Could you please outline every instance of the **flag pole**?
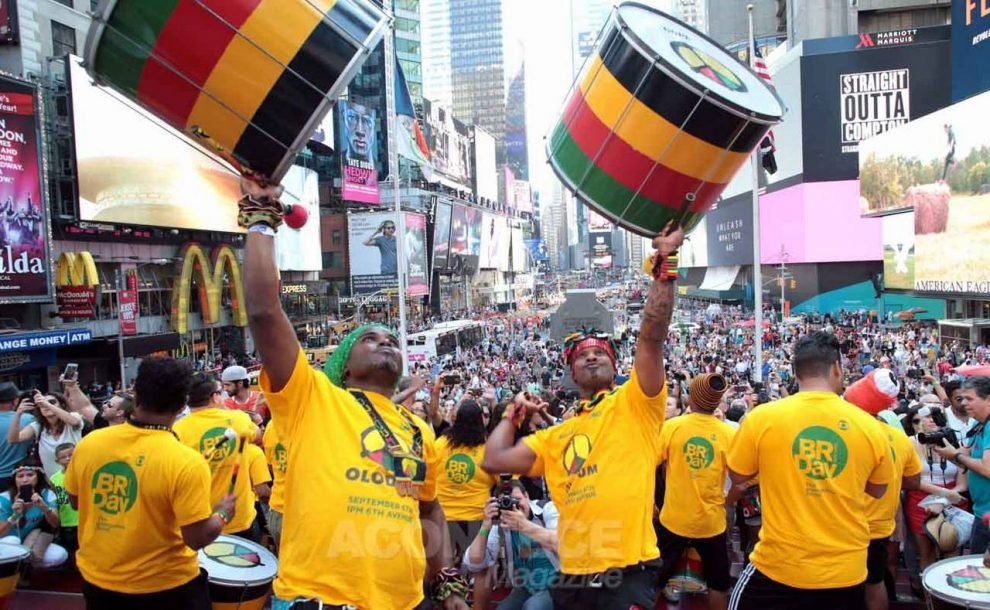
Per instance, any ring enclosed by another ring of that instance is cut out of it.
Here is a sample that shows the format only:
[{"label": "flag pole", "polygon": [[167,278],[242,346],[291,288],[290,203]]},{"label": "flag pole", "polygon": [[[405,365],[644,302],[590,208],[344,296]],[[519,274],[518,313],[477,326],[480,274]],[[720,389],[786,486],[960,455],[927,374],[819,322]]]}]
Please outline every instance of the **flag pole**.
[{"label": "flag pole", "polygon": [[394,49],[393,34],[390,30],[384,38],[384,54],[390,65],[385,69],[386,91],[386,110],[388,137],[389,172],[393,187],[394,205],[394,215],[397,262],[399,328],[398,332],[402,357],[402,374],[407,375],[409,368],[406,310],[406,280],[405,225],[401,207],[400,178],[399,174],[400,168],[397,146],[398,140],[397,130],[399,126],[396,108],[396,64],[398,60]]},{"label": "flag pole", "polygon": [[[763,349],[762,345],[763,311],[761,259],[759,192],[760,149],[758,145],[751,157],[752,176],[753,274],[754,304],[755,309],[754,336],[755,360],[751,368],[752,378],[755,382],[762,382]],[[753,23],[753,4],[747,4],[749,40],[749,53],[750,67],[755,69],[755,43]]]}]

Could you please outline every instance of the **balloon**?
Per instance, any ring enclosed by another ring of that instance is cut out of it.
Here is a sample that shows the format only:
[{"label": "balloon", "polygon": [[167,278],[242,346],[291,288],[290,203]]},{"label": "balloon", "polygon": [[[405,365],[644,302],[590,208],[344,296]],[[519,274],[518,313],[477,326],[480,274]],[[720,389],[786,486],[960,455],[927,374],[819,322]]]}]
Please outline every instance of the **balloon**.
[{"label": "balloon", "polygon": [[293,229],[299,229],[303,227],[308,220],[308,211],[303,205],[293,205],[291,204],[286,206],[287,210],[284,216],[284,221],[286,225]]}]

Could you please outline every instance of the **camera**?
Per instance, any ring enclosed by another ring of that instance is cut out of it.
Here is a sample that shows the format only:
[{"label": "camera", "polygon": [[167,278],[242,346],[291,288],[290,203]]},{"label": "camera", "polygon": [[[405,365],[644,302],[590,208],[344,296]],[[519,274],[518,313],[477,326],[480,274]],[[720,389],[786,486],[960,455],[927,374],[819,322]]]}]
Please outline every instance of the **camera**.
[{"label": "camera", "polygon": [[925,372],[921,369],[916,368],[912,368],[907,371],[907,377],[911,379],[920,379],[925,376]]},{"label": "camera", "polygon": [[445,385],[452,386],[460,383],[461,379],[460,375],[454,374],[448,374],[444,376],[444,381]]},{"label": "camera", "polygon": [[512,478],[512,474],[500,474],[498,487],[496,493],[498,512],[492,520],[493,523],[498,523],[502,512],[516,510],[519,505],[519,501],[512,496],[512,488],[511,484]]},{"label": "camera", "polygon": [[917,435],[918,440],[921,444],[943,446],[943,440],[947,440],[952,447],[960,448],[959,440],[955,431],[948,427],[942,427],[932,432],[919,432]]}]

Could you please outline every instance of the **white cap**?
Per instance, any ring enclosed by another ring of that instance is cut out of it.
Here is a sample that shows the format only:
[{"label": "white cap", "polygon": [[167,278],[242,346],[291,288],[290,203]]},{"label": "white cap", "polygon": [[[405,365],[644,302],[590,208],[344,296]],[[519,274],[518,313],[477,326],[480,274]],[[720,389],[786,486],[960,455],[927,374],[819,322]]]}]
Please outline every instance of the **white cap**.
[{"label": "white cap", "polygon": [[248,380],[248,373],[245,367],[236,365],[228,367],[222,372],[221,379],[222,382],[228,382],[244,380]]}]

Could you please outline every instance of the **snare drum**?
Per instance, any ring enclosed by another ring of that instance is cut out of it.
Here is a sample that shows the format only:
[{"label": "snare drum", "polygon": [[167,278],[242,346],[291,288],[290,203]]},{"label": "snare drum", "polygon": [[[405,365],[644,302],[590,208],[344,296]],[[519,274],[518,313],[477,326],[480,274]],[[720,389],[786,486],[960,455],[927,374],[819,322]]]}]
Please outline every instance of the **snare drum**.
[{"label": "snare drum", "polygon": [[88,72],[98,83],[110,86],[247,174],[278,184],[331,105],[387,30],[389,19],[371,0],[101,0],[86,42],[85,58]]},{"label": "snare drum", "polygon": [[942,560],[929,566],[922,575],[923,586],[928,594],[928,606],[929,610],[959,609],[990,610],[990,569],[984,567],[982,555],[971,555]]},{"label": "snare drum", "polygon": [[667,15],[638,3],[626,2],[616,8],[567,99],[562,116],[547,141],[548,159],[561,181],[594,210],[635,233],[651,238],[670,220],[677,220],[689,231],[713,204],[771,127],[782,119],[785,107],[775,92],[759,77],[710,38]]},{"label": "snare drum", "polygon": [[704,576],[702,567],[703,565],[700,556],[693,547],[688,547],[682,555],[675,568],[675,574],[670,578],[669,583],[671,586],[688,593],[703,593],[707,592],[707,586]]},{"label": "snare drum", "polygon": [[221,534],[214,542],[199,551],[199,564],[208,574],[210,596],[213,610],[263,610],[271,592],[271,585],[277,573],[277,561],[275,556],[262,546],[242,538]]},{"label": "snare drum", "polygon": [[24,546],[12,544],[0,543],[0,610],[6,610],[12,602],[20,576],[20,567],[30,557],[30,551]]}]

